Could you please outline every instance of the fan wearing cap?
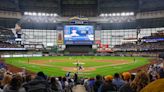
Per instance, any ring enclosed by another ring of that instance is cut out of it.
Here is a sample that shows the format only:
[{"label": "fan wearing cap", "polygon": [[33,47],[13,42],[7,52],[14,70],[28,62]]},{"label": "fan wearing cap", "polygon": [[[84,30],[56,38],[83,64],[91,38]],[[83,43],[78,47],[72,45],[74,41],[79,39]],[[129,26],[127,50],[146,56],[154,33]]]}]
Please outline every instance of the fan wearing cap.
[{"label": "fan wearing cap", "polygon": [[107,76],[105,76],[105,81],[104,82],[99,88],[98,92],[105,92],[116,91],[117,90],[116,86],[112,83],[113,76],[109,75]]}]

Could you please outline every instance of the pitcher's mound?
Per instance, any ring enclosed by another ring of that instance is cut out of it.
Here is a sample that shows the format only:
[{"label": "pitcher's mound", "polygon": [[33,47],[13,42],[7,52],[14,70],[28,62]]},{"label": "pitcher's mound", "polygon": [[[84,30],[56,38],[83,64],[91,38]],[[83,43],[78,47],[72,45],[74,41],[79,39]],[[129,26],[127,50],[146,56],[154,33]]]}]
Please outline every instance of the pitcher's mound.
[{"label": "pitcher's mound", "polygon": [[[73,72],[77,72],[77,67],[76,69],[76,67],[63,67],[63,70],[66,71]],[[86,67],[80,70],[78,70],[78,71],[82,72],[86,72],[95,71],[97,69],[95,68],[89,68],[91,67],[88,68]]]}]

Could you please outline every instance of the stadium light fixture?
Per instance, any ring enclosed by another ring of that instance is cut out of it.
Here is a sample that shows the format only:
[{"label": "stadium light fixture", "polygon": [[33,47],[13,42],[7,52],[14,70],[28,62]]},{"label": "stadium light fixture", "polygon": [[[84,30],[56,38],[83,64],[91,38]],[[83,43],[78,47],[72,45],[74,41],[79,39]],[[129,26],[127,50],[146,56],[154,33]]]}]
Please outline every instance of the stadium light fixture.
[{"label": "stadium light fixture", "polygon": [[28,12],[24,12],[24,15],[28,15]]},{"label": "stadium light fixture", "polygon": [[110,14],[109,12],[108,16],[112,16],[111,12]]},{"label": "stadium light fixture", "polygon": [[33,12],[32,15],[35,16],[38,14],[35,12]]},{"label": "stadium light fixture", "polygon": [[122,14],[121,12],[121,16],[126,16],[126,13],[124,11]]},{"label": "stadium light fixture", "polygon": [[116,13],[113,13],[112,16],[116,16]]},{"label": "stadium light fixture", "polygon": [[105,15],[106,18],[108,15],[107,13],[103,15]]},{"label": "stadium light fixture", "polygon": [[58,16],[56,15],[58,14],[54,13],[54,17]]},{"label": "stadium light fixture", "polygon": [[54,17],[58,16],[57,13],[51,14],[53,13],[48,13],[40,12],[36,13],[38,12],[24,12],[24,15],[33,16],[53,16],[51,17],[55,16]]},{"label": "stadium light fixture", "polygon": [[106,16],[102,13],[102,14],[99,15],[102,17]]},{"label": "stadium light fixture", "polygon": [[130,12],[130,15],[133,16],[134,14],[134,12]]},{"label": "stadium light fixture", "polygon": [[33,15],[32,12],[29,12],[28,15],[32,16]]},{"label": "stadium light fixture", "polygon": [[102,14],[103,17],[105,17],[105,14]]},{"label": "stadium light fixture", "polygon": [[45,16],[45,13],[41,13],[42,16]]},{"label": "stadium light fixture", "polygon": [[131,13],[127,12],[126,11],[125,16],[129,16],[130,14]]},{"label": "stadium light fixture", "polygon": [[116,13],[116,16],[120,16],[120,13]]},{"label": "stadium light fixture", "polygon": [[114,16],[112,17],[119,16],[123,16],[121,17],[126,16],[134,16],[134,12],[123,12],[121,13],[103,13],[98,16],[103,17],[109,17]]},{"label": "stadium light fixture", "polygon": [[52,12],[50,15],[51,16],[53,16]]},{"label": "stadium light fixture", "polygon": [[42,13],[39,13],[36,15],[41,16],[42,16]]},{"label": "stadium light fixture", "polygon": [[46,16],[50,16],[50,14],[48,13],[46,13]]}]

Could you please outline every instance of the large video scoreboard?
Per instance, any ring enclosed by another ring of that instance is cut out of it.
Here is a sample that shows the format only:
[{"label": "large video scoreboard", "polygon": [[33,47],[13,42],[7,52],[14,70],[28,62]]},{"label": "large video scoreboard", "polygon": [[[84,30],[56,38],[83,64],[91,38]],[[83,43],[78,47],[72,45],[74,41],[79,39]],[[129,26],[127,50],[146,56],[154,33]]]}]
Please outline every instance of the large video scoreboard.
[{"label": "large video scoreboard", "polygon": [[68,25],[64,26],[64,43],[67,45],[90,45],[94,44],[94,26],[90,25]]}]

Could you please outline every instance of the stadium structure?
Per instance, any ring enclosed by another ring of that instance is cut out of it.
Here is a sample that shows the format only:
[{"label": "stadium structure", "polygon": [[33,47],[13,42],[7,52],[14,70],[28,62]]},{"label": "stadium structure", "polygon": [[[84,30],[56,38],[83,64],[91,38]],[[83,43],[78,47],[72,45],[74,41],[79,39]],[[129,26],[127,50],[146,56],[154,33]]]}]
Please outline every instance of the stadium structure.
[{"label": "stadium structure", "polygon": [[[10,71],[14,72],[18,72],[26,70],[30,73],[34,74],[37,72],[42,71],[49,76],[63,76],[67,72],[72,73],[72,72],[82,77],[94,77],[98,74],[103,75],[101,76],[112,75],[117,72],[119,73],[128,72],[136,74],[139,69],[147,69],[147,66],[154,64],[159,67],[163,67],[164,49],[164,0],[0,0],[0,62],[5,63]],[[93,92],[92,90],[87,92]]]},{"label": "stadium structure", "polygon": [[[128,51],[137,52],[158,50],[162,49],[162,45],[158,47],[153,46],[159,44],[158,40],[159,41],[163,41],[162,34],[164,29],[163,26],[163,1],[158,0],[157,2],[152,1],[140,0],[123,0],[118,1],[110,0],[112,1],[102,0],[90,0],[86,1],[80,0],[81,1],[69,0],[62,0],[36,1],[38,0],[31,1],[15,0],[12,1],[8,0],[4,0],[1,4],[1,19],[0,23],[1,29],[1,41],[5,41],[10,43],[3,43],[7,44],[19,42],[20,47],[16,48],[1,48],[1,50],[17,51],[22,50],[26,51],[33,50],[44,52],[48,54],[55,52],[60,52],[64,54],[73,54],[78,55],[85,54],[106,53],[118,51]],[[80,34],[79,37],[75,37],[73,38],[69,37],[73,28]],[[86,34],[90,34],[90,38],[89,36],[88,39]],[[151,54],[157,56],[157,54],[153,53]],[[145,45],[146,43],[146,47],[141,45]],[[86,32],[93,31],[90,33]],[[13,47],[15,46],[11,44]],[[2,55],[6,53],[2,53]],[[159,43],[162,44],[162,42]]]}]

